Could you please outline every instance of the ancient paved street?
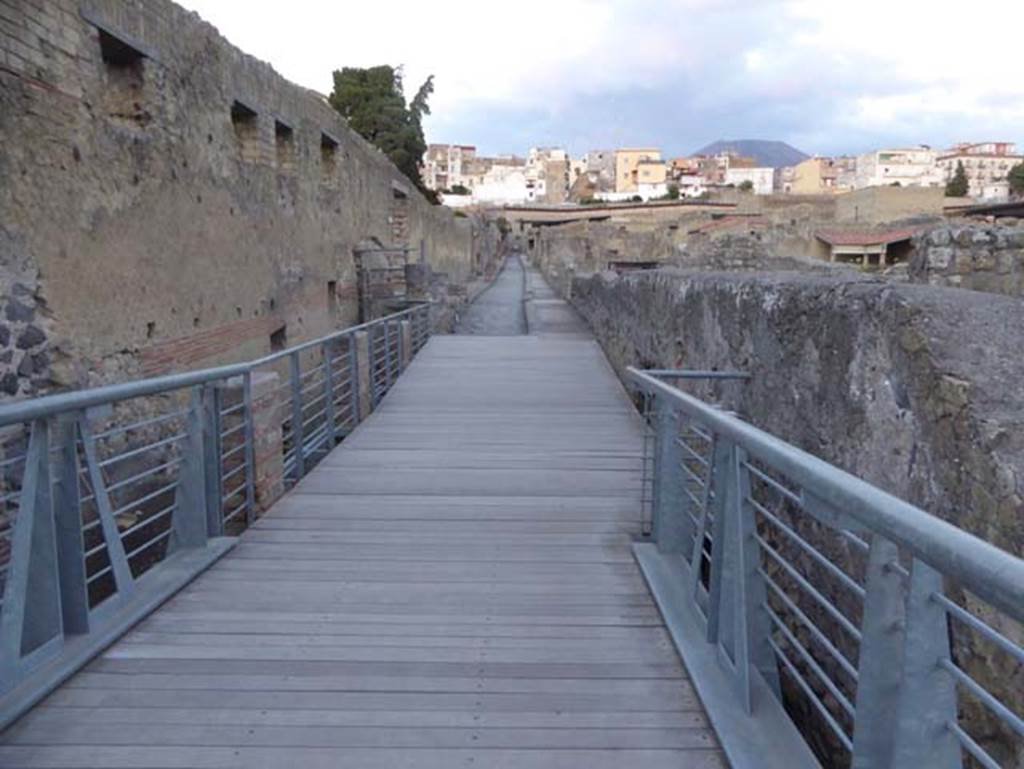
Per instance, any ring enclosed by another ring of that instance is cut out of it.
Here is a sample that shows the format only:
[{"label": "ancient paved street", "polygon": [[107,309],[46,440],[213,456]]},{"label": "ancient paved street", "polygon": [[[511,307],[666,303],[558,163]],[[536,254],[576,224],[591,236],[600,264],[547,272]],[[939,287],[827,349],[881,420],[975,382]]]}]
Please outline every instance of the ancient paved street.
[{"label": "ancient paved street", "polygon": [[526,324],[524,310],[525,271],[519,255],[507,257],[501,270],[494,281],[463,314],[455,333],[473,335],[517,335],[526,333]]}]

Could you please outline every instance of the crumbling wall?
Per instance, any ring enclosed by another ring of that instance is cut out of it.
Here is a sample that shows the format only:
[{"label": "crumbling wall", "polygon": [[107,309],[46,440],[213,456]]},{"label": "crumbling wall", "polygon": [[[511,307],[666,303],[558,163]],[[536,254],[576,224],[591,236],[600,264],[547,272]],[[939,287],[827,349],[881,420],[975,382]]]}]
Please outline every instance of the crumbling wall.
[{"label": "crumbling wall", "polygon": [[474,223],[428,203],[381,153],[349,129],[322,96],[288,82],[267,65],[234,48],[198,16],[166,0],[34,0],[0,6],[0,287],[7,326],[0,330],[0,387],[6,395],[36,393],[54,386],[81,386],[256,356],[271,349],[271,334],[293,345],[358,318],[354,249],[364,243],[409,247],[452,281],[466,281],[479,269]]},{"label": "crumbling wall", "polygon": [[952,286],[1019,297],[1024,295],[1024,227],[1014,221],[995,224],[960,223],[934,228],[915,237],[909,264],[910,281],[940,286]]}]

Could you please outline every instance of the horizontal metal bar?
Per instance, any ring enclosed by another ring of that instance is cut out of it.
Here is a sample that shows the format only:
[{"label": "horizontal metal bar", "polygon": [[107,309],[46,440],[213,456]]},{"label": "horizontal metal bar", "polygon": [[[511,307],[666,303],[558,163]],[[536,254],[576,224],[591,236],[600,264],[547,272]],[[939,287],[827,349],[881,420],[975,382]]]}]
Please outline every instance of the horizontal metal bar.
[{"label": "horizontal metal bar", "polygon": [[846,750],[852,752],[853,747],[852,742],[844,729],[835,719],[809,685],[800,674],[793,663],[773,639],[769,638],[768,643],[770,647],[823,718]]},{"label": "horizontal metal bar", "polygon": [[140,530],[171,513],[177,508],[177,502],[157,512],[138,522],[119,534],[122,540],[138,530]]},{"label": "horizontal metal bar", "polygon": [[855,717],[855,708],[846,696],[831,679],[813,656],[799,641],[774,610],[766,606],[766,610],[772,622],[783,635],[789,644],[798,652],[800,656],[811,668],[821,682],[829,691],[851,718]]},{"label": "horizontal metal bar", "polygon": [[93,438],[97,440],[108,437],[112,435],[137,429],[181,418],[188,414],[188,409],[183,409],[178,411],[163,415],[138,421],[127,425],[117,426],[101,432],[97,432],[93,434]]},{"label": "horizontal metal bar", "polygon": [[942,594],[934,593],[929,597],[945,608],[947,612],[962,622],[983,635],[990,641],[1012,656],[1024,666],[1024,649],[966,610]]},{"label": "horizontal metal bar", "polygon": [[122,506],[111,513],[115,517],[131,509],[160,496],[174,490],[178,487],[180,480],[176,480],[127,504]]},{"label": "horizontal metal bar", "polygon": [[222,417],[229,416],[234,413],[241,410],[245,409],[246,404],[242,402],[220,412]]},{"label": "horizontal metal bar", "polygon": [[148,469],[142,472],[113,484],[108,485],[106,489],[108,494],[117,492],[124,487],[141,479],[148,476],[159,472],[173,466],[181,463],[181,458],[173,458],[167,462]]},{"label": "horizontal metal bar", "polygon": [[131,457],[136,456],[150,450],[181,440],[187,436],[183,432],[155,442],[111,457],[98,462],[98,466],[102,468]]},{"label": "horizontal metal bar", "polygon": [[969,589],[984,600],[1018,620],[1024,621],[1024,561],[975,536],[749,424],[630,366],[626,374],[644,388],[709,426],[714,432],[744,448],[749,455],[773,468],[797,485],[874,532],[881,535]]},{"label": "horizontal metal bar", "polygon": [[246,424],[247,423],[243,422],[236,425],[221,433],[221,439],[225,439],[246,428]]},{"label": "horizontal metal bar", "polygon": [[86,578],[86,585],[90,584],[103,576],[108,573],[112,571],[112,567],[113,566],[109,565],[97,572],[91,575]]},{"label": "horizontal metal bar", "polygon": [[233,469],[224,474],[221,479],[221,484],[238,474],[239,471],[244,471],[248,466],[243,462]]},{"label": "horizontal metal bar", "polygon": [[15,457],[6,458],[0,461],[0,468],[3,468],[24,461],[27,455],[23,454]]},{"label": "horizontal metal bar", "polygon": [[226,452],[222,452],[221,458],[222,462],[230,458],[240,451],[244,451],[247,447],[247,444],[243,442]]},{"label": "horizontal metal bar", "polygon": [[680,467],[689,478],[700,487],[704,488],[705,484],[705,480],[693,472],[684,462],[680,462]]},{"label": "horizontal metal bar", "polygon": [[0,427],[20,423],[71,411],[82,410],[98,405],[122,401],[133,398],[153,395],[243,375],[259,367],[268,365],[296,352],[300,352],[332,340],[344,338],[356,332],[373,328],[385,322],[392,322],[412,316],[419,310],[417,305],[385,317],[347,328],[252,361],[116,384],[29,399],[0,406]]},{"label": "horizontal metal bar", "polygon": [[248,499],[243,499],[239,505],[229,513],[225,514],[223,519],[224,523],[228,523],[235,519],[240,514],[247,509],[248,503]]},{"label": "horizontal metal bar", "polygon": [[[854,681],[858,681],[858,674],[856,669],[841,651],[830,640],[763,569],[759,567],[758,572],[775,595],[783,604],[811,633],[814,637],[833,657],[843,669]],[[771,608],[766,603],[764,607]]]},{"label": "horizontal metal bar", "polygon": [[745,499],[752,505],[779,530],[783,533],[814,560],[859,597],[863,599],[866,594],[865,589],[841,569],[830,561],[807,541],[780,519],[755,500],[749,496]]},{"label": "horizontal metal bar", "polygon": [[172,528],[168,528],[168,530],[155,536],[145,543],[126,554],[126,560],[129,560],[139,553],[151,547],[172,534],[173,530]]},{"label": "horizontal metal bar", "polygon": [[247,483],[247,481],[243,481],[240,485],[230,492],[226,493],[222,498],[222,504],[227,503],[231,499],[236,496],[245,491]]},{"label": "horizontal metal bar", "polygon": [[728,379],[748,380],[753,376],[746,372],[717,371],[707,370],[667,369],[645,369],[642,373],[659,378],[692,380],[699,379]]},{"label": "horizontal metal bar", "polygon": [[940,666],[951,674],[956,680],[973,694],[1004,722],[1020,735],[1024,737],[1024,721],[990,693],[966,672],[946,657],[939,661]]},{"label": "horizontal metal bar", "polygon": [[802,501],[799,495],[759,469],[748,462],[744,461],[743,466],[751,473],[790,500],[802,508]]},{"label": "horizontal metal bar", "polygon": [[988,753],[968,734],[956,723],[952,721],[948,721],[946,725],[958,740],[963,748],[978,761],[986,769],[1003,769],[1000,764],[990,757]]},{"label": "horizontal metal bar", "polygon": [[689,446],[689,444],[680,437],[675,438],[676,444],[690,455],[692,459],[696,460],[705,467],[708,467],[710,463],[708,459],[700,454]]},{"label": "horizontal metal bar", "polygon": [[787,561],[760,535],[754,533],[754,538],[768,555],[785,570],[788,575],[797,582],[799,586],[821,606],[854,638],[859,642],[861,638],[861,634],[858,628],[844,615],[815,587]]}]

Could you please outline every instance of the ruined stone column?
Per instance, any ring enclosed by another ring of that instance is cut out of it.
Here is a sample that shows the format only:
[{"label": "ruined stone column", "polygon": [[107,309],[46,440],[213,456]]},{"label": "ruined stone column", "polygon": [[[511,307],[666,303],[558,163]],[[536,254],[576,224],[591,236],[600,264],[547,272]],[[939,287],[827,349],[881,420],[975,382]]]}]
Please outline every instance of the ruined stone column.
[{"label": "ruined stone column", "polygon": [[373,404],[371,385],[371,374],[370,355],[369,334],[365,331],[359,331],[354,334],[357,370],[359,401],[359,410],[360,418],[364,419],[372,412]]}]

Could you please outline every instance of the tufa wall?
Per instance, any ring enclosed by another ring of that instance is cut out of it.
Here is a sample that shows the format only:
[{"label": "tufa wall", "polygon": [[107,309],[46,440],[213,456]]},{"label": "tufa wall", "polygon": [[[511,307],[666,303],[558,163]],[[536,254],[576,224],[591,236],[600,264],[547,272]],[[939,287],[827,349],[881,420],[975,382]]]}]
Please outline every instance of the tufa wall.
[{"label": "tufa wall", "polygon": [[381,153],[351,131],[320,95],[287,82],[270,67],[233,47],[197,16],[166,0],[0,0],[0,388],[6,396],[34,394],[55,386],[80,386],[257,356],[283,342],[290,345],[357,321],[358,291],[354,252],[360,246],[408,246],[414,262],[424,253],[431,269],[458,285],[486,267],[487,226],[429,204]]},{"label": "tufa wall", "polygon": [[[627,365],[749,371],[749,383],[686,387],[699,396],[735,409],[748,421],[886,490],[960,526],[1018,556],[1024,556],[1024,370],[1024,305],[1018,298],[849,276],[811,276],[803,273],[747,274],[662,270],[619,277],[608,273],[574,281],[573,300],[619,371]],[[1024,687],[1024,667],[956,627],[954,653],[972,676],[1007,703],[1017,702]],[[977,701],[966,697],[960,705],[971,730],[1004,767],[1024,762],[1024,747],[1017,736],[991,716]],[[967,594],[960,597],[1006,635],[1024,642],[1024,629]],[[856,561],[855,555],[826,538],[818,544],[838,563]],[[803,608],[814,616],[822,610],[809,603]],[[815,715],[808,710],[800,717],[813,724]],[[815,735],[828,745],[826,728]],[[803,533],[816,542],[814,526]]]},{"label": "tufa wall", "polygon": [[1020,297],[1024,295],[1024,226],[1012,224],[963,224],[939,227],[915,237],[909,265],[909,277],[914,282],[942,286],[953,286]]}]

